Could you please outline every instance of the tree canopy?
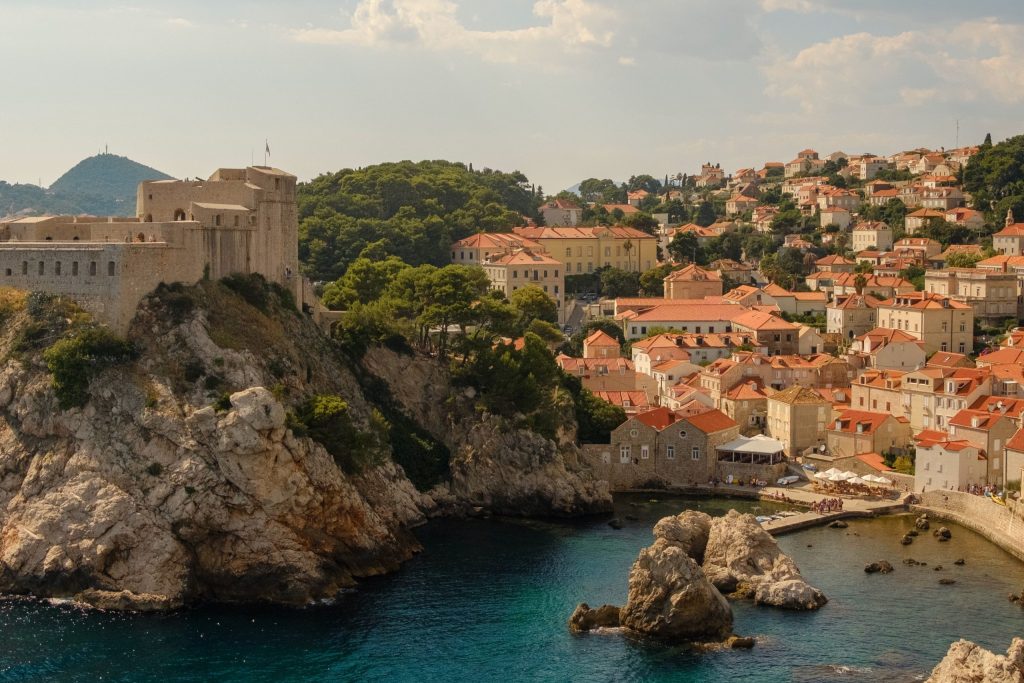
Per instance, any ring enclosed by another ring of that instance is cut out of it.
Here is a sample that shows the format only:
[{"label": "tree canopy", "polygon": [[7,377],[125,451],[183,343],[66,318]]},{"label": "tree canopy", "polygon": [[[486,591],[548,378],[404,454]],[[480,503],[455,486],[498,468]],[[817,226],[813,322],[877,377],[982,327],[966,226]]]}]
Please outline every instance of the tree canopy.
[{"label": "tree canopy", "polygon": [[986,212],[992,220],[996,222],[1003,217],[1008,209],[1012,209],[1018,220],[1024,220],[1024,135],[1018,135],[993,145],[987,136],[988,143],[981,146],[978,153],[971,157],[963,171],[963,189],[974,197],[974,208]]},{"label": "tree canopy", "polygon": [[481,230],[500,231],[522,224],[522,216],[536,216],[539,200],[524,174],[518,172],[506,173],[487,169],[475,171],[460,163],[444,161],[401,162],[375,165],[356,170],[348,169],[320,176],[298,187],[300,258],[308,275],[314,280],[337,280],[368,245],[378,242],[381,253],[398,257],[410,265],[430,264],[440,266],[450,262],[449,248],[452,242]]}]

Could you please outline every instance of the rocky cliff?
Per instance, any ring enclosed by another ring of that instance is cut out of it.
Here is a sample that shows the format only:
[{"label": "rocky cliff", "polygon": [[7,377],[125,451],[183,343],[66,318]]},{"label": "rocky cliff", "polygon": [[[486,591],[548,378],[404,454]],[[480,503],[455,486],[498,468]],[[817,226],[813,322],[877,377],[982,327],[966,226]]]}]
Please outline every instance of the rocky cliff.
[{"label": "rocky cliff", "polygon": [[[197,601],[262,601],[297,604],[330,598],[362,578],[392,570],[419,550],[409,528],[434,515],[471,509],[516,514],[577,514],[607,508],[611,498],[585,475],[567,466],[565,447],[450,402],[445,372],[433,359],[389,352],[370,354],[364,367],[341,354],[307,317],[296,312],[271,288],[205,283],[194,288],[166,288],[143,302],[129,335],[137,352],[132,360],[110,364],[95,356],[78,360],[104,370],[92,373],[83,405],[63,409],[42,352],[62,335],[73,334],[81,314],[38,305],[4,307],[5,324],[0,342],[0,542],[0,592],[71,598],[109,608],[166,609]],[[390,451],[384,414],[422,426],[451,449],[450,475],[428,492],[418,491]],[[378,434],[340,454],[303,435],[293,415],[302,401],[321,393],[339,397],[356,434]],[[386,409],[367,396],[366,385],[382,374],[391,392]]]}]

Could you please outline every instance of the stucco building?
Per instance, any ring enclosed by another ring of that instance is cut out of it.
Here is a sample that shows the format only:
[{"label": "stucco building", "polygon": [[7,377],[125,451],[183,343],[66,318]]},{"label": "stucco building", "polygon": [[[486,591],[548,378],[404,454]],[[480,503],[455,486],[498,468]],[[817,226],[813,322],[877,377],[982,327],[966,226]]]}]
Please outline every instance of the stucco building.
[{"label": "stucco building", "polygon": [[784,444],[786,454],[791,457],[798,455],[808,448],[816,447],[825,444],[825,435],[827,426],[832,416],[832,405],[817,392],[800,386],[794,386],[767,397],[767,434]]},{"label": "stucco building", "polygon": [[941,295],[927,292],[914,292],[896,296],[881,303],[878,307],[878,327],[901,330],[924,342],[926,354],[938,351],[950,351],[958,353],[973,353],[973,341],[974,312],[971,306]]},{"label": "stucco building", "polygon": [[516,234],[539,243],[554,258],[564,264],[566,275],[589,273],[603,267],[612,267],[624,270],[643,272],[657,264],[657,237],[632,228],[621,227],[518,227],[513,229]]}]

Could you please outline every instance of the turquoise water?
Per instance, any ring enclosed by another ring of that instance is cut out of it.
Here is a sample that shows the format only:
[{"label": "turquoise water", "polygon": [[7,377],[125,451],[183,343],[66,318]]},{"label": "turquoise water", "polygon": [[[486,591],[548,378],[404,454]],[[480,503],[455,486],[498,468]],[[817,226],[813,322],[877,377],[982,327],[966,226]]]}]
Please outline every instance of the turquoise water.
[{"label": "turquoise water", "polygon": [[[851,522],[848,530],[814,529],[779,539],[810,581],[825,591],[832,601],[818,613],[791,613],[734,602],[737,632],[759,636],[755,650],[698,654],[612,634],[571,635],[565,622],[578,601],[624,603],[628,570],[640,547],[650,544],[653,521],[691,506],[716,514],[731,508],[768,510],[774,506],[738,501],[665,500],[652,504],[639,497],[619,499],[616,514],[636,516],[621,530],[610,529],[604,520],[570,523],[481,520],[436,522],[417,530],[426,550],[397,573],[370,581],[331,607],[299,610],[205,608],[172,615],[109,615],[22,601],[0,602],[0,681],[581,681],[917,681],[941,658],[951,641],[962,636],[1003,651],[1012,635],[1024,633],[1024,610],[1006,601],[1006,594],[1024,589],[1024,566],[969,531],[952,525],[954,539],[944,545],[927,536],[904,548],[897,541],[911,521],[906,517]],[[864,564],[886,558],[897,568],[891,575],[865,575]],[[928,568],[905,567],[900,561],[907,556],[928,562]],[[939,577],[956,578],[955,586],[939,586]],[[966,567],[952,565],[958,557],[966,558]]]}]

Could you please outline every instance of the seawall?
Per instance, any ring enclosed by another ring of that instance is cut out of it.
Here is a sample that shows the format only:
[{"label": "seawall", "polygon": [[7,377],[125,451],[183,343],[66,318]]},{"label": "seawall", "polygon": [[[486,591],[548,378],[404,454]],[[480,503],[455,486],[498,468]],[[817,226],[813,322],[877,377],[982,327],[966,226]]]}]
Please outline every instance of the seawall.
[{"label": "seawall", "polygon": [[1024,503],[1011,501],[1006,508],[993,502],[989,498],[956,491],[930,491],[920,496],[921,502],[910,507],[912,511],[925,512],[934,517],[959,524],[981,535],[1020,560],[1024,562]]}]

